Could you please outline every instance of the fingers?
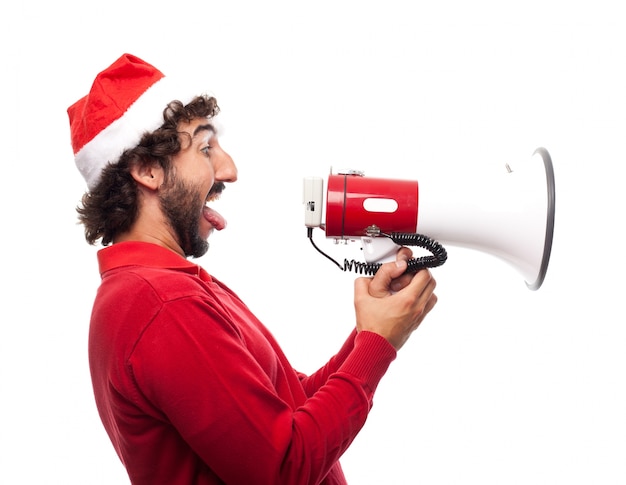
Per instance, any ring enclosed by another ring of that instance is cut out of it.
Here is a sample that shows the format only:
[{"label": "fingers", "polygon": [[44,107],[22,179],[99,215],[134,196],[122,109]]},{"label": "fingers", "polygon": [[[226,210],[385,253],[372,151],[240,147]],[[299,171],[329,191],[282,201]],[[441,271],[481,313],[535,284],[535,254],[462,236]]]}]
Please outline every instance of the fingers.
[{"label": "fingers", "polygon": [[437,297],[434,291],[436,284],[435,280],[431,277],[417,301],[419,311],[416,319],[414,325],[415,330],[421,323],[429,312],[433,309],[437,302]]},{"label": "fingers", "polygon": [[410,282],[398,292],[392,294],[389,290],[389,285],[398,273],[404,271],[405,262],[398,262],[398,264],[388,263],[380,268],[376,276],[369,278],[362,277],[355,280],[355,306],[357,321],[357,329],[361,331],[365,330],[377,333],[385,338],[395,348],[399,350],[436,304],[437,298],[434,293],[436,283],[429,270],[422,270],[412,275]]},{"label": "fingers", "polygon": [[437,296],[433,293],[437,283],[428,270],[422,270],[416,274],[411,283],[402,293],[403,297],[407,297],[412,300],[411,304],[408,306],[406,316],[410,323],[403,334],[398,334],[400,338],[393,342],[398,350],[403,346],[412,334],[420,325],[437,303]]},{"label": "fingers", "polygon": [[391,263],[386,263],[382,265],[371,280],[369,287],[370,296],[381,297],[389,295],[391,291],[392,282],[404,274],[407,268],[407,263],[405,259],[401,259]]},{"label": "fingers", "polygon": [[436,303],[437,299],[434,293],[436,286],[436,281],[429,270],[425,269],[417,272],[410,284],[407,288],[415,289],[415,291],[420,295],[417,297],[416,304],[422,308],[421,312],[423,316],[429,312]]},{"label": "fingers", "polygon": [[400,276],[392,280],[390,284],[390,290],[395,293],[401,290],[410,284],[415,274],[415,273],[405,273]]},{"label": "fingers", "polygon": [[425,268],[426,269],[421,269],[414,274],[412,279],[408,286],[418,289],[423,286],[422,293],[432,293],[436,286],[436,281],[433,277],[431,271]]},{"label": "fingers", "polygon": [[[413,274],[404,273],[391,281],[390,288],[391,292],[396,292],[407,286],[411,281],[413,277]],[[403,247],[397,252],[396,257],[397,261],[408,261],[413,255],[411,250],[407,247]]]},{"label": "fingers", "polygon": [[401,247],[398,251],[396,255],[396,259],[399,260],[403,260],[407,261],[411,258],[413,254],[411,249],[407,247]]},{"label": "fingers", "polygon": [[403,298],[408,305],[408,307],[412,309],[408,312],[413,314],[413,319],[416,328],[426,315],[433,308],[437,301],[434,291],[436,287],[436,282],[429,270],[425,269],[416,272],[409,284],[403,289],[397,292],[398,297]]}]

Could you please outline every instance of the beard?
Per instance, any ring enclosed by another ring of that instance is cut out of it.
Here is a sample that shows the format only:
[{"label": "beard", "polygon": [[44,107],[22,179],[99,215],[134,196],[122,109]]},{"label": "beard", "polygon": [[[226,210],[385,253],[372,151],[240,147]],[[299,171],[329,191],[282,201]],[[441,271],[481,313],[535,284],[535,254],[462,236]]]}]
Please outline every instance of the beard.
[{"label": "beard", "polygon": [[199,220],[205,200],[198,187],[180,180],[173,174],[168,186],[159,196],[161,207],[168,220],[169,224],[174,231],[180,245],[186,257],[200,258],[209,250],[209,243],[199,235]]}]

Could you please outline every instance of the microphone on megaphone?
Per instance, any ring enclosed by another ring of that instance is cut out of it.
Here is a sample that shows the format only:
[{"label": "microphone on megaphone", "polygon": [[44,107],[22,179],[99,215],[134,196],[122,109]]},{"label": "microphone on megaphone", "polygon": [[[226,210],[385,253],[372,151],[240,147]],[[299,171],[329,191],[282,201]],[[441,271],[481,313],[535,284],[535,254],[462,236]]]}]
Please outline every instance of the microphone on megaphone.
[{"label": "microphone on megaphone", "polygon": [[[424,267],[435,267],[445,263],[448,254],[441,243],[473,249],[491,254],[507,262],[521,273],[529,289],[538,290],[545,278],[551,253],[555,214],[555,180],[551,157],[545,148],[537,148],[529,162],[504,164],[502,172],[472,179],[464,178],[455,180],[448,174],[429,180],[402,180],[365,177],[363,173],[351,170],[329,175],[326,194],[325,223],[321,223],[324,209],[324,181],[318,177],[305,177],[304,185],[305,225],[312,244],[321,253],[345,271],[352,270],[367,274],[374,274],[383,262],[394,259],[399,246],[410,245],[425,248],[432,255],[409,260],[409,271],[416,271]],[[360,237],[366,263],[344,260],[343,267],[314,244],[311,231],[317,227],[324,229],[327,238],[337,241],[353,241]]]}]

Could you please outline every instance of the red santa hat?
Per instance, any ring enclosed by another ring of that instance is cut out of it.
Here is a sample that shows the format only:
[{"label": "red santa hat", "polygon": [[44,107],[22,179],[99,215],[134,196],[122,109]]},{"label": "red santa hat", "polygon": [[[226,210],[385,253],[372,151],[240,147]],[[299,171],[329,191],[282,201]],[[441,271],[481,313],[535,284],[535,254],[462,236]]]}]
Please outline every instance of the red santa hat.
[{"label": "red santa hat", "polygon": [[67,109],[70,122],[71,141],[77,167],[85,179],[90,190],[98,183],[102,171],[107,164],[117,162],[124,150],[136,147],[144,133],[153,131],[163,124],[163,111],[172,100],[178,100],[187,105],[198,93],[191,93],[175,84],[159,70],[135,56],[128,54],[124,54],[110,66],[98,74],[88,94]]}]

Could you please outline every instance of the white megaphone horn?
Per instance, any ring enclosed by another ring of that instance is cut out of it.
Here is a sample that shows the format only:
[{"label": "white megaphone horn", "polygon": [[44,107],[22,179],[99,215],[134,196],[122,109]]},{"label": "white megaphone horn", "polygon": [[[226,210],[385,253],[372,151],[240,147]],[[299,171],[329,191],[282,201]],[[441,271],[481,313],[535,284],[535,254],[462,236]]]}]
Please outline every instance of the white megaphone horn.
[{"label": "white megaphone horn", "polygon": [[[312,244],[328,258],[332,259],[317,248],[311,237],[313,227],[323,228],[327,237],[337,240],[354,240],[361,237],[366,263],[356,265],[356,269],[371,274],[385,261],[394,257],[399,246],[411,241],[409,234],[421,238],[418,244],[434,253],[434,258],[427,258],[426,266],[436,266],[446,261],[446,253],[440,244],[469,248],[493,255],[510,264],[522,275],[529,289],[536,290],[541,286],[546,275],[551,253],[555,215],[555,186],[554,171],[549,153],[545,148],[538,148],[529,161],[503,164],[501,172],[456,180],[448,174],[433,179],[407,180],[369,178],[358,172],[350,171],[328,175],[325,212],[326,220],[322,223],[324,200],[323,180],[317,176],[304,178],[305,221]],[[346,262],[344,271],[353,265]]]}]

